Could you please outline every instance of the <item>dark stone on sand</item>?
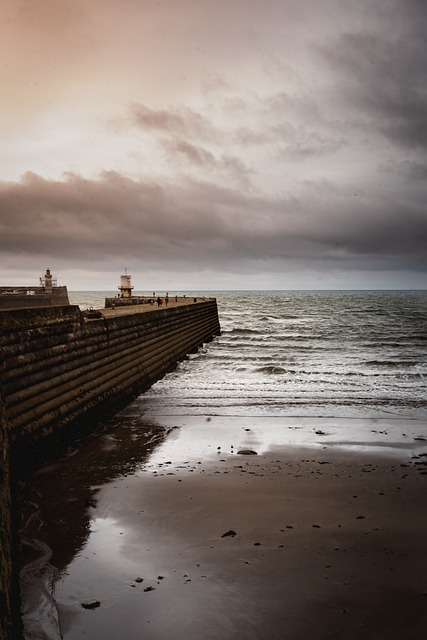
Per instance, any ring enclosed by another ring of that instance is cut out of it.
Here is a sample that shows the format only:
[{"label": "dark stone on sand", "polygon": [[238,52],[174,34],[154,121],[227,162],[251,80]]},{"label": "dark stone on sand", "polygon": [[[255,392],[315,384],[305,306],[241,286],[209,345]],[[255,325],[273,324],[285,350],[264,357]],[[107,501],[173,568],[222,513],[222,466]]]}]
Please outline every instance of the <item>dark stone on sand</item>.
[{"label": "dark stone on sand", "polygon": [[144,592],[147,592],[155,590],[155,587],[151,586],[147,586],[149,587],[144,588]]},{"label": "dark stone on sand", "polygon": [[94,609],[100,607],[101,603],[98,601],[92,601],[94,602],[85,603],[81,603],[81,606],[85,609]]},{"label": "dark stone on sand", "polygon": [[240,451],[239,449],[237,453],[243,455],[258,455],[256,451],[249,449],[241,449]]},{"label": "dark stone on sand", "polygon": [[233,537],[237,535],[237,533],[233,530],[228,530],[228,531],[224,533],[221,537],[221,538],[228,537]]},{"label": "dark stone on sand", "polygon": [[318,435],[326,435],[325,432],[324,432],[321,430],[317,430],[314,432]]},{"label": "dark stone on sand", "polygon": [[138,576],[135,580],[135,582],[139,583],[143,582],[143,578],[139,577]]}]

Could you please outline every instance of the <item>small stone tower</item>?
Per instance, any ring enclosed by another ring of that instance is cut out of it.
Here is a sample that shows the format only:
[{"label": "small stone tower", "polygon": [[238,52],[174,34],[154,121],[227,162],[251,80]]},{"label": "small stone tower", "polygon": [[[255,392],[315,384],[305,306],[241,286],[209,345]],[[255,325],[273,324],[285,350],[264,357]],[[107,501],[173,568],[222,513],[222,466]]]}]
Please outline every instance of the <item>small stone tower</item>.
[{"label": "small stone tower", "polygon": [[119,287],[118,288],[120,292],[120,297],[123,298],[128,298],[132,297],[132,291],[134,287],[131,284],[131,276],[127,274],[127,269],[125,269],[125,274],[121,276],[121,283]]}]

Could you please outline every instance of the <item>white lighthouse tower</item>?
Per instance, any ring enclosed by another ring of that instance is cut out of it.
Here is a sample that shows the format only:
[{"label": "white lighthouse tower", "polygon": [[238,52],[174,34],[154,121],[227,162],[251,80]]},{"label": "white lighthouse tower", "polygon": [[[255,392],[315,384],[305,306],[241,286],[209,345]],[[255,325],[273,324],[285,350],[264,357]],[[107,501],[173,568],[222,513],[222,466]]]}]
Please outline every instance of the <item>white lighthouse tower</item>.
[{"label": "white lighthouse tower", "polygon": [[127,274],[127,270],[125,267],[125,274],[121,276],[121,282],[119,287],[118,288],[120,292],[120,297],[123,298],[128,298],[132,297],[132,291],[134,287],[131,284],[131,275]]},{"label": "white lighthouse tower", "polygon": [[53,279],[51,272],[49,268],[47,268],[44,277],[40,277],[40,286],[44,287],[46,292],[51,293],[53,287],[56,287],[56,279]]}]

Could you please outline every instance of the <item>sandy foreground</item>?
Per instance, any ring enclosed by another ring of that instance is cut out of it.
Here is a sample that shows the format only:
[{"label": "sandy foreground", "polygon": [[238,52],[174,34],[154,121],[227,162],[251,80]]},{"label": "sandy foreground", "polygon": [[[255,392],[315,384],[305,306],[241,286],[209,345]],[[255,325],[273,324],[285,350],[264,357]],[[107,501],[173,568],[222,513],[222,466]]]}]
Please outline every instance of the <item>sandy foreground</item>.
[{"label": "sandy foreground", "polygon": [[[208,424],[201,434],[195,421],[170,427],[166,438],[142,460],[138,435],[128,427],[100,436],[83,454],[75,453],[62,462],[62,480],[55,464],[38,473],[39,493],[56,478],[58,496],[68,496],[65,501],[50,499],[49,545],[57,547],[51,561],[63,570],[55,590],[60,631],[64,638],[174,640],[195,639],[253,639],[322,640],[326,638],[408,640],[424,636],[427,625],[427,442],[409,433],[409,444],[345,448],[329,437],[320,421],[301,426],[314,444],[287,444],[272,436],[271,426],[240,420]],[[65,561],[72,532],[60,514],[85,501],[78,527],[86,533],[71,562]],[[90,488],[83,469],[99,469],[101,464],[119,467],[116,453],[123,447],[134,455],[137,464],[125,472],[110,472],[108,479],[94,475]]]}]

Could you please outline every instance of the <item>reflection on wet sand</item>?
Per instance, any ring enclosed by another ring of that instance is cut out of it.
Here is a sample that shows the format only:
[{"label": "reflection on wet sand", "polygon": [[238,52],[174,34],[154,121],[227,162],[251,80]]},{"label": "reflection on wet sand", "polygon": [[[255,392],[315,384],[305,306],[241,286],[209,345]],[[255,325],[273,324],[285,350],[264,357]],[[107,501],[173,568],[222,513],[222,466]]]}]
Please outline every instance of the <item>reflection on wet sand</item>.
[{"label": "reflection on wet sand", "polygon": [[96,506],[99,488],[115,479],[134,472],[163,440],[168,430],[148,421],[142,424],[140,420],[118,416],[93,434],[83,439],[53,463],[49,463],[21,478],[20,483],[22,488],[19,507],[22,526],[20,531],[21,551],[21,570],[20,574],[23,620],[29,638],[38,637],[37,633],[46,633],[48,638],[60,638],[56,608],[52,595],[56,580],[85,545],[91,530],[91,512]]},{"label": "reflection on wet sand", "polygon": [[426,623],[425,545],[426,511],[425,441],[417,440],[420,426],[416,421],[382,423],[365,421],[349,421],[349,430],[341,430],[342,445],[332,420],[189,417],[163,419],[161,426],[132,417],[131,406],[103,433],[88,440],[85,447],[38,471],[32,480],[45,526],[45,539],[53,549],[51,564],[59,568],[54,593],[58,614],[57,633],[67,640],[82,638],[113,640],[123,635],[129,640],[255,639],[324,640],[330,638],[408,640],[420,635]]}]

